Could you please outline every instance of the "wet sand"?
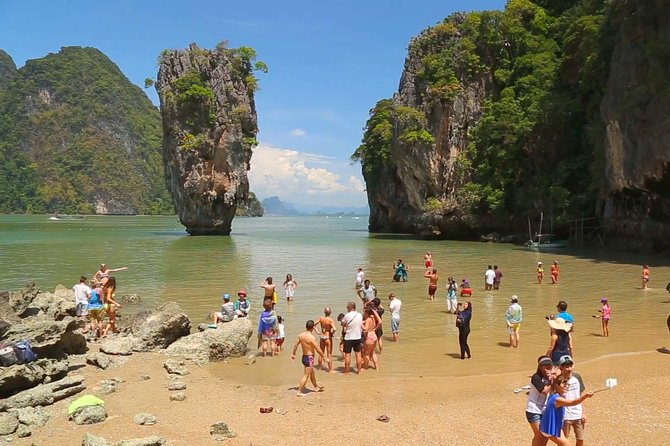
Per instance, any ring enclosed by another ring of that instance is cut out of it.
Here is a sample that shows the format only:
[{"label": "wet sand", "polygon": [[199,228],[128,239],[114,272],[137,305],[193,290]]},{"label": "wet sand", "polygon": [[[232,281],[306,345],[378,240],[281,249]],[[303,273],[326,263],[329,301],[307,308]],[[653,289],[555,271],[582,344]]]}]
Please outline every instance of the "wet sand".
[{"label": "wet sand", "polygon": [[[397,377],[377,375],[374,370],[346,377],[340,373],[317,372],[318,383],[326,387],[323,393],[312,392],[299,399],[295,396],[299,374],[292,385],[262,386],[243,384],[234,377],[223,376],[226,365],[200,367],[186,363],[191,373],[182,380],[188,384],[185,402],[169,401],[168,376],[162,365],[166,357],[157,353],[132,355],[124,365],[104,371],[88,366],[80,370],[86,377],[87,393],[96,394],[94,388],[100,380],[118,377],[125,379],[116,393],[101,396],[106,402],[109,418],[102,424],[81,427],[67,421],[67,406],[72,399],[59,402],[48,408],[54,415],[45,428],[35,428],[31,439],[14,439],[14,444],[60,445],[79,445],[86,431],[113,441],[155,435],[165,436],[170,445],[197,445],[218,444],[209,436],[209,425],[224,420],[238,436],[223,443],[233,445],[301,445],[317,442],[323,445],[517,445],[530,444],[531,432],[524,415],[526,397],[524,393],[515,394],[514,389],[528,384],[531,368],[526,372],[507,372],[493,368],[485,375],[458,377]],[[611,355],[576,364],[575,371],[581,373],[589,390],[604,387],[605,378],[618,378],[618,388],[596,394],[586,405],[587,424],[586,440],[589,445],[665,445],[670,435],[670,404],[667,390],[670,386],[670,354],[653,351]],[[141,411],[157,415],[158,423],[153,426],[137,426],[132,418]],[[278,357],[259,361],[290,361],[290,350]],[[260,414],[259,407],[274,407],[273,413]],[[375,419],[382,414],[391,420],[386,424]],[[141,381],[140,374],[150,374],[151,380]],[[472,362],[486,361],[475,357]],[[282,416],[277,410],[288,412]]]}]

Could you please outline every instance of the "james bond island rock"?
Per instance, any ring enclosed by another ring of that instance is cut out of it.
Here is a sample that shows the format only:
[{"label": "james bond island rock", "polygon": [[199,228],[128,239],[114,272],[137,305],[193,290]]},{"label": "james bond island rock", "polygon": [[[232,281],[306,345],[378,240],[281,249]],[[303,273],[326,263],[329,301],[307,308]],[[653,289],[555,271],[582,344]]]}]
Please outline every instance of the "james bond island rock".
[{"label": "james bond island rock", "polygon": [[221,43],[213,50],[204,50],[192,43],[187,50],[167,50],[162,53],[156,86],[160,99],[163,122],[163,158],[167,184],[181,222],[190,235],[229,235],[238,204],[247,200],[249,191],[247,172],[258,130],[254,98],[258,83],[253,73],[255,69],[268,70],[263,62],[255,62],[255,51],[247,46],[231,50]]},{"label": "james bond island rock", "polygon": [[380,100],[372,110],[360,145],[351,158],[361,162],[371,212],[368,229],[373,232],[405,232],[451,238],[467,238],[486,233],[527,233],[527,218],[538,219],[541,212],[552,217],[554,230],[568,232],[569,220],[595,216],[601,224],[591,235],[593,240],[610,241],[617,237],[630,241],[629,249],[668,246],[670,171],[667,137],[668,87],[668,12],[659,1],[594,2],[590,1],[509,0],[505,10],[455,14],[411,40],[398,92],[390,99]]}]

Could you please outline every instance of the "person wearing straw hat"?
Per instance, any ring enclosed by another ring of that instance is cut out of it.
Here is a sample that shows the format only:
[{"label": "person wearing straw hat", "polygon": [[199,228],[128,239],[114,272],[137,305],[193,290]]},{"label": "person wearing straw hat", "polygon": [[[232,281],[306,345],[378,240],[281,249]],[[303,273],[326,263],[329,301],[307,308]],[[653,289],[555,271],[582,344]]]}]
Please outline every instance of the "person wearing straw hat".
[{"label": "person wearing straw hat", "polygon": [[565,355],[572,355],[573,347],[570,332],[572,328],[572,325],[561,318],[550,319],[548,319],[548,323],[551,329],[551,340],[546,355],[550,357],[556,366],[558,365],[561,357]]},{"label": "person wearing straw hat", "polygon": [[[583,404],[582,402],[573,406],[566,406],[564,414],[563,428],[562,428],[564,436],[568,438],[572,429],[575,432],[576,446],[584,446],[584,429],[586,421]],[[573,371],[574,363],[572,357],[568,355],[564,355],[559,360],[559,365],[562,377],[568,379],[568,387],[565,394],[565,398],[569,400],[576,400],[583,395],[586,390],[584,383],[581,376]]]}]

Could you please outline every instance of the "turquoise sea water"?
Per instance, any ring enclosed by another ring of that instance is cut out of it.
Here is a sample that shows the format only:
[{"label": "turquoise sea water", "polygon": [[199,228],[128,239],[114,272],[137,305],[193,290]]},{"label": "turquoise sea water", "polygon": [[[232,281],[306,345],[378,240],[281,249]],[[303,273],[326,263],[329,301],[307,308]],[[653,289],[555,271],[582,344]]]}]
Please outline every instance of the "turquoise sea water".
[{"label": "turquoise sea water", "polygon": [[[670,297],[664,288],[670,277],[670,261],[666,258],[588,251],[531,252],[516,245],[469,242],[419,240],[401,235],[368,234],[366,217],[326,218],[322,216],[235,218],[231,237],[189,237],[175,217],[88,216],[82,219],[53,221],[46,216],[0,216],[0,290],[14,290],[31,280],[47,291],[59,284],[71,287],[81,274],[91,277],[103,262],[113,268],[127,265],[130,269],[116,274],[120,294],[137,293],[144,299],[136,308],[124,308],[124,312],[154,307],[164,301],[175,300],[189,315],[194,324],[205,322],[208,314],[218,309],[224,292],[234,295],[239,288],[248,289],[256,318],[262,291],[259,285],[269,275],[281,284],[289,271],[299,283],[294,303],[286,303],[280,290],[279,314],[286,318],[288,349],[308,318],[318,319],[324,306],[333,307],[333,315],[345,310],[346,301],[358,300],[353,291],[356,267],[363,267],[385,303],[389,292],[393,292],[403,301],[400,343],[394,344],[386,339],[381,374],[458,375],[532,369],[534,359],[547,349],[548,330],[544,315],[555,312],[556,301],[566,299],[575,318],[575,357],[582,361],[607,354],[654,349],[669,343],[665,320],[670,310]],[[470,339],[474,360],[462,361],[453,357],[458,353],[457,334],[453,316],[445,313],[446,277],[469,278],[474,287],[472,333]],[[240,380],[274,383],[294,380],[298,366],[283,357],[261,361],[253,368],[247,368]],[[524,310],[520,350],[511,352],[503,316],[513,293],[518,295]],[[436,301],[427,300],[427,279],[423,279],[423,253],[432,250],[441,279]],[[590,316],[598,312],[600,298],[607,295],[612,305],[611,338],[600,338],[600,321]],[[483,275],[488,264],[498,264],[504,275],[500,291],[483,292]],[[400,257],[410,266],[409,283],[392,283],[393,261]],[[641,264],[651,265],[651,290],[640,290]],[[554,258],[561,264],[561,282],[551,286],[548,271]],[[535,264],[540,259],[546,266],[545,284],[537,285],[535,278]],[[234,361],[219,372],[230,373],[241,363]],[[389,320],[385,320],[385,331],[390,334]]]}]

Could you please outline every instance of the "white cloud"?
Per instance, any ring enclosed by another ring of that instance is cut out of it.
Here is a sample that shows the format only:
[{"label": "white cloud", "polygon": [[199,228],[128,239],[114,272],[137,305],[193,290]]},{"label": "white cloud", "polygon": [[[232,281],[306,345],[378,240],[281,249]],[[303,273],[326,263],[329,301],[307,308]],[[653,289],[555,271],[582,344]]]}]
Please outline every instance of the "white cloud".
[{"label": "white cloud", "polygon": [[290,135],[296,137],[303,137],[307,135],[306,131],[302,129],[296,128],[290,132]]},{"label": "white cloud", "polygon": [[299,204],[317,204],[327,206],[362,206],[366,204],[365,186],[360,174],[360,168],[328,156],[275,147],[262,143],[254,149],[249,176],[251,190],[261,199],[271,196],[278,196],[284,201]]}]

